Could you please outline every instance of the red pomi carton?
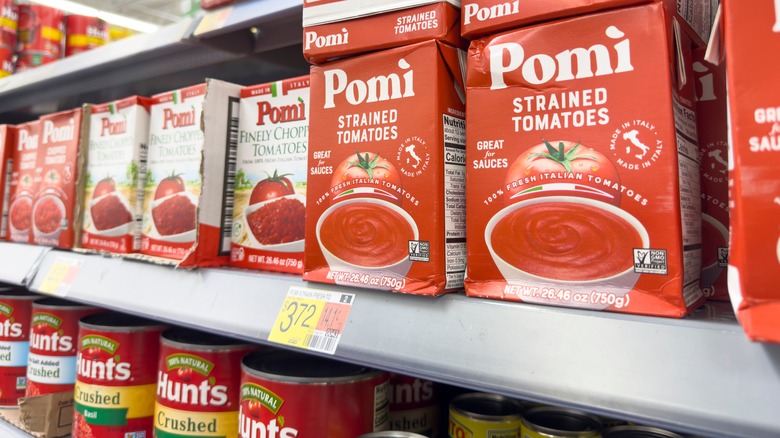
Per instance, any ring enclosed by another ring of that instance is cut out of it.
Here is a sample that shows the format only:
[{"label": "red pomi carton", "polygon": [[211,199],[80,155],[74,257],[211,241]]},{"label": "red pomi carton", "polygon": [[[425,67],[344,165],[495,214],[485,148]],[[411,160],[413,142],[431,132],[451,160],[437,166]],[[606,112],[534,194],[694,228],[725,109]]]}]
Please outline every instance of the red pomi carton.
[{"label": "red pomi carton", "polygon": [[416,294],[435,295],[461,287],[465,262],[465,213],[464,208],[465,116],[458,50],[441,42],[429,41],[311,67],[311,107],[304,280],[365,287]]},{"label": "red pomi carton", "polygon": [[11,176],[8,183],[9,187],[9,210],[8,241],[28,243],[30,239],[32,224],[32,213],[33,199],[36,189],[35,179],[40,122],[36,120],[16,126],[15,146],[12,152],[12,167]]},{"label": "red pomi carton", "polygon": [[140,251],[140,245],[147,143],[148,139],[150,98],[133,96],[121,100],[94,106],[92,110],[88,146],[88,158],[85,171],[86,179],[82,208],[84,213],[81,244],[83,248],[116,253],[130,253]]},{"label": "red pomi carton", "polygon": [[248,268],[301,274],[303,270],[307,174],[310,79],[308,75],[244,88],[241,92],[241,108],[239,124],[233,217],[233,227],[230,265]]},{"label": "red pomi carton", "polygon": [[770,0],[759,0],[751,2],[732,1],[724,2],[725,38],[727,61],[730,125],[730,208],[731,232],[728,279],[729,292],[738,317],[748,336],[754,340],[780,342],[780,290],[777,285],[780,281],[780,179],[777,174],[780,167],[780,88],[778,84],[778,59],[776,55],[780,52],[780,2]]},{"label": "red pomi carton", "polygon": [[697,125],[701,171],[702,225],[702,261],[701,286],[704,293],[708,298],[728,302],[727,275],[729,232],[728,177],[728,145],[727,106],[725,64],[718,66],[713,65],[704,60],[705,48],[700,48],[693,51],[694,58],[693,71],[695,76]]},{"label": "red pomi carton", "polygon": [[154,261],[190,268],[201,266],[217,266],[227,264],[231,241],[233,176],[231,166],[235,165],[236,132],[238,127],[239,101],[241,86],[209,78],[206,83],[155,95],[151,106],[142,231],[141,254],[155,257]]},{"label": "red pomi carton", "polygon": [[308,27],[304,29],[303,53],[309,63],[321,63],[333,58],[355,55],[361,53],[401,46],[433,39],[442,40],[452,45],[464,47],[468,46],[460,36],[460,10],[448,2],[439,2],[413,8],[383,13],[360,18]]},{"label": "red pomi carton", "polygon": [[704,299],[699,286],[700,240],[699,176],[689,39],[675,31],[663,6],[656,3],[556,21],[473,41],[468,57],[467,112],[492,116],[467,119],[467,189],[468,271],[465,283],[467,295],[552,305],[680,317]]},{"label": "red pomi carton", "polygon": [[387,12],[403,10],[445,1],[458,8],[460,8],[461,0],[304,0],[303,9],[303,18],[302,23],[304,28],[329,23],[340,22],[373,15],[382,14]]},{"label": "red pomi carton", "polygon": [[2,220],[0,224],[0,240],[5,240],[8,236],[8,221],[10,202],[10,190],[11,186],[10,182],[13,170],[13,155],[16,144],[16,130],[14,126],[10,125],[0,125],[0,194],[2,194]]},{"label": "red pomi carton", "polygon": [[[464,0],[462,7],[462,35],[470,39],[539,22],[587,14],[614,8],[651,2],[652,0],[498,0]],[[711,31],[715,10],[712,4],[715,0],[663,0],[670,12],[674,13],[678,21],[698,46],[706,45]]]},{"label": "red pomi carton", "polygon": [[81,175],[86,154],[79,145],[86,144],[91,106],[86,104],[84,107],[41,116],[40,121],[39,142],[35,182],[37,186],[32,212],[31,243],[67,249],[77,246],[82,223],[81,210],[81,197],[83,193],[84,179]]}]

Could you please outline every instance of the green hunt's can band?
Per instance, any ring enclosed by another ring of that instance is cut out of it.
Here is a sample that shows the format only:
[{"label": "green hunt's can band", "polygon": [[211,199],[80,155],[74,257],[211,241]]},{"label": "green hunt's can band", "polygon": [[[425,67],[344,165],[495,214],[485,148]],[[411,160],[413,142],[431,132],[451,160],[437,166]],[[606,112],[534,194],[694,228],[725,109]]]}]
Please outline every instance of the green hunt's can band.
[{"label": "green hunt's can band", "polygon": [[602,424],[598,417],[576,410],[552,407],[540,407],[529,410],[525,414],[522,423],[522,438],[597,438],[601,437]]},{"label": "green hunt's can band", "polygon": [[449,438],[519,438],[522,420],[522,407],[518,401],[501,395],[480,393],[469,393],[458,396],[450,403],[449,427]]},{"label": "green hunt's can band", "polygon": [[603,438],[683,438],[682,436],[676,433],[652,427],[627,425],[609,428],[603,432]]}]

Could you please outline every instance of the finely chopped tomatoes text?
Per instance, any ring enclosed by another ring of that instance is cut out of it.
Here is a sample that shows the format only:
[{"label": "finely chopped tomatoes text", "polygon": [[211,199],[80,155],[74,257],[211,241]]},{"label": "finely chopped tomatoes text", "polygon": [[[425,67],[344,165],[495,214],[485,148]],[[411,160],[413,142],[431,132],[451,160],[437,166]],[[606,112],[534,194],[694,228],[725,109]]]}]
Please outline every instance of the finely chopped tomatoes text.
[{"label": "finely chopped tomatoes text", "polygon": [[305,230],[305,206],[299,200],[286,198],[282,198],[262,206],[257,210],[247,215],[247,221],[252,233],[259,242],[264,245],[286,243],[303,239]]}]

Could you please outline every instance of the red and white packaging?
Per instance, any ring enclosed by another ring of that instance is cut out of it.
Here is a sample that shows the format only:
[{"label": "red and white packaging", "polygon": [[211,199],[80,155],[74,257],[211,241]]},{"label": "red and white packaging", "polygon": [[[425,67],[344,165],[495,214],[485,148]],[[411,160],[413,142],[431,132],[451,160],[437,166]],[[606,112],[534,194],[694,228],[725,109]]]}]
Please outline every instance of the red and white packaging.
[{"label": "red and white packaging", "polygon": [[332,62],[311,68],[311,109],[304,276],[306,280],[426,295],[438,295],[461,287],[465,262],[465,169],[464,98],[458,49],[437,41],[430,41]]},{"label": "red and white packaging", "polygon": [[389,430],[411,432],[430,437],[438,437],[440,433],[440,418],[442,401],[440,392],[441,388],[437,383],[411,376],[392,374],[390,378],[390,399]]},{"label": "red and white packaging", "polygon": [[86,144],[91,105],[84,105],[84,107],[41,116],[40,121],[40,130],[35,182],[37,188],[33,203],[32,213],[33,217],[31,230],[30,243],[67,249],[77,246],[83,220],[81,216],[81,198],[83,194],[84,179],[81,175],[85,160],[85,154],[79,145]]},{"label": "red and white packaging", "polygon": [[239,123],[236,171],[234,190],[233,226],[230,264],[237,267],[301,274],[303,270],[303,252],[304,248],[309,118],[309,94],[310,80],[308,75],[244,88],[241,92],[241,109]]},{"label": "red and white packaging", "polygon": [[149,110],[152,100],[139,95],[92,107],[88,144],[88,156],[85,170],[86,180],[82,199],[83,221],[81,243],[82,248],[125,254],[140,250],[147,148],[149,129]]},{"label": "red and white packaging", "polygon": [[780,280],[780,179],[777,172],[780,167],[780,90],[778,82],[776,53],[780,53],[780,3],[770,0],[759,0],[750,2],[724,1],[725,39],[727,62],[730,127],[730,226],[731,234],[728,275],[729,292],[738,317],[748,336],[753,340],[780,342],[780,289],[776,286]]},{"label": "red and white packaging", "polygon": [[241,86],[209,78],[206,83],[152,96],[150,120],[141,253],[150,256],[160,257],[156,261],[189,268],[224,265],[228,263],[231,241],[233,176],[230,169],[235,163],[235,156],[239,111],[239,98]]},{"label": "red and white packaging", "polygon": [[704,59],[706,49],[700,48],[693,51],[694,59],[693,70],[695,79],[697,127],[701,168],[702,228],[702,263],[701,286],[703,292],[708,298],[721,301],[728,301],[727,276],[729,232],[728,169],[728,126],[725,63],[718,66],[711,64]]},{"label": "red and white packaging", "polygon": [[101,19],[93,16],[71,15],[66,16],[66,32],[65,57],[69,56],[96,48],[105,45],[109,39],[109,28],[108,23]]},{"label": "red and white packaging", "polygon": [[33,198],[38,190],[35,182],[37,159],[37,152],[39,141],[40,122],[37,120],[16,126],[15,146],[12,152],[12,159],[11,176],[8,182],[9,188],[9,216],[7,237],[9,241],[27,243],[31,240]]},{"label": "red and white packaging", "polygon": [[[462,6],[462,36],[471,39],[536,23],[569,17],[583,15],[615,8],[651,2],[651,0],[536,0],[465,0]],[[680,24],[698,46],[705,46],[711,32],[715,9],[712,5],[714,0],[663,0],[670,12],[674,14]]]},{"label": "red and white packaging", "polygon": [[455,0],[333,0],[304,0],[303,9],[303,18],[302,23],[304,28],[329,23],[340,22],[373,15],[382,14],[387,12],[403,10],[445,1],[460,9],[461,0]]},{"label": "red and white packaging", "polygon": [[466,48],[468,43],[460,37],[460,10],[455,6],[446,2],[437,2],[408,9],[396,10],[380,14],[313,26],[304,28],[303,55],[311,63],[321,63],[331,59],[406,45],[433,39],[444,41],[451,45]]},{"label": "red and white packaging", "polygon": [[5,240],[8,236],[8,218],[10,206],[10,193],[11,185],[10,183],[13,172],[13,157],[16,144],[16,130],[14,126],[10,125],[0,125],[0,194],[2,194],[2,218],[0,221],[0,240]]},{"label": "red and white packaging", "polygon": [[465,284],[467,295],[577,308],[680,317],[704,300],[700,287],[700,212],[699,171],[689,39],[672,25],[671,17],[660,3],[654,3],[550,22],[473,41],[468,58],[467,112],[491,116],[467,118],[467,190],[468,270]]},{"label": "red and white packaging", "polygon": [[28,361],[30,326],[33,301],[41,297],[20,287],[0,286],[0,346],[2,353],[0,353],[0,407],[16,407],[18,398],[24,397],[26,388],[26,373]]},{"label": "red and white packaging", "polygon": [[0,78],[13,74],[14,70],[13,56],[15,52],[17,41],[18,19],[19,21],[18,7],[14,0],[0,0]]},{"label": "red and white packaging", "polygon": [[18,40],[20,48],[16,69],[17,72],[49,63],[61,58],[64,52],[64,36],[65,28],[64,13],[58,9],[35,4],[19,4]]}]

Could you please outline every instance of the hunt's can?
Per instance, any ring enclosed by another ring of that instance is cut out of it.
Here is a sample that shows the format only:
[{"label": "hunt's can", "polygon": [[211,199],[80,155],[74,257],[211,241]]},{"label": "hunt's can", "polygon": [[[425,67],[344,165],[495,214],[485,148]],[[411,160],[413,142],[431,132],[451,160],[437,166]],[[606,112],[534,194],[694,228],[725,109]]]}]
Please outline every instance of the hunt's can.
[{"label": "hunt's can", "polygon": [[623,426],[618,426],[607,429],[602,433],[603,438],[683,438],[682,436],[676,433],[661,429],[652,427],[628,425]]},{"label": "hunt's can", "polygon": [[165,328],[162,324],[145,319],[115,312],[104,312],[81,318],[78,342],[77,375],[74,391],[74,411],[73,438],[89,437],[100,438],[119,438],[144,436],[151,437],[153,432],[154,399],[156,390],[160,335]]},{"label": "hunt's can", "polygon": [[65,55],[66,57],[102,46],[107,43],[109,36],[109,28],[107,23],[103,20],[96,17],[77,15],[68,15],[66,18],[66,36]]},{"label": "hunt's can", "polygon": [[6,77],[12,75],[15,71],[15,67],[13,59],[14,53],[15,53],[13,49],[0,46],[0,78]]},{"label": "hunt's can", "polygon": [[18,21],[19,21],[18,7],[14,0],[0,0],[0,48],[7,49],[12,51],[16,48],[17,40]]},{"label": "hunt's can", "polygon": [[449,410],[449,438],[491,438],[495,437],[508,438],[520,438],[522,415],[522,407],[518,401],[501,395],[482,393],[467,393],[457,397],[451,402]]},{"label": "hunt's can", "polygon": [[440,404],[437,383],[411,376],[392,374],[390,378],[390,429],[399,431],[414,432],[433,437],[439,436],[439,420]]},{"label": "hunt's can", "polygon": [[284,350],[269,350],[248,355],[242,362],[241,407],[239,418],[241,438],[256,438],[270,436],[275,429],[278,437],[354,437],[366,433],[385,430],[388,425],[389,392],[388,374],[360,366]]},{"label": "hunt's can", "polygon": [[45,64],[61,58],[63,53],[64,15],[62,11],[58,9],[35,4],[19,4],[18,39],[20,50],[17,62],[17,71],[20,71]]},{"label": "hunt's can", "polygon": [[0,407],[17,407],[17,398],[24,397],[26,386],[26,370],[28,358],[31,314],[32,310],[32,302],[40,297],[23,288],[1,285],[0,290]]},{"label": "hunt's can", "polygon": [[100,311],[100,309],[56,298],[45,298],[33,302],[32,310],[29,354],[28,356],[26,397],[72,390],[76,380],[77,360],[77,343],[79,328],[79,322],[81,318]]},{"label": "hunt's can", "polygon": [[597,438],[601,437],[602,424],[598,417],[576,410],[553,407],[539,407],[527,411],[524,415],[522,425],[523,438]]},{"label": "hunt's can", "polygon": [[411,432],[403,431],[384,431],[380,432],[377,432],[360,435],[358,438],[427,438],[426,436]]},{"label": "hunt's can", "polygon": [[154,433],[156,437],[192,436],[203,437],[234,437],[238,435],[238,419],[241,358],[258,347],[238,341],[199,331],[179,328],[165,331],[162,335],[158,368],[156,405],[154,415]]}]

